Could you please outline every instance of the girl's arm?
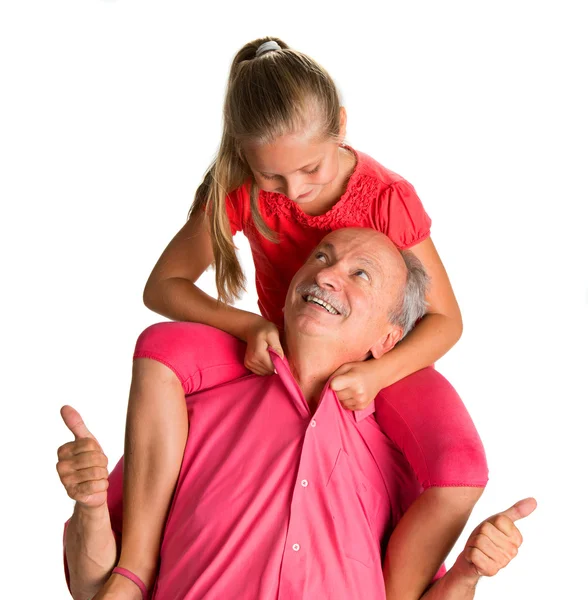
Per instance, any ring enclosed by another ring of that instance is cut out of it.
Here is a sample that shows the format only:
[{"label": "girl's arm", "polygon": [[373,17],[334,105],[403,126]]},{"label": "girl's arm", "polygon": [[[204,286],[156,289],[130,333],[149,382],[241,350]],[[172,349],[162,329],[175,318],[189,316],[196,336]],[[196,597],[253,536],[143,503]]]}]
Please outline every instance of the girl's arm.
[{"label": "girl's arm", "polygon": [[377,360],[373,359],[361,362],[345,364],[335,372],[331,381],[331,388],[336,391],[341,402],[347,409],[358,410],[366,408],[381,391],[408,376],[432,364],[444,355],[458,340],[462,332],[462,323],[460,310],[444,267],[431,239],[427,238],[410,249],[422,263],[431,280],[427,296],[428,312],[405,338],[393,348]]},{"label": "girl's arm", "polygon": [[213,262],[213,253],[211,239],[204,213],[191,217],[171,241],[157,262],[146,284],[143,297],[144,302],[147,307],[157,313],[176,321],[188,321],[206,324],[224,331],[242,340],[246,341],[248,329],[262,318],[257,314],[235,308],[218,301],[205,293],[194,284],[203,273]]},{"label": "girl's arm", "polygon": [[[382,391],[376,399],[375,411],[376,419],[383,432],[402,453],[424,492],[406,510],[391,536],[385,562],[385,571],[388,599],[410,600],[420,598],[438,570],[463,528],[475,503],[482,493],[488,479],[488,468],[483,446],[471,418],[457,392],[439,372],[430,367],[416,372]],[[457,583],[453,573],[440,589],[447,589],[448,582]],[[400,499],[399,507],[409,501]],[[459,595],[446,597],[461,599]]]},{"label": "girl's arm", "polygon": [[269,345],[283,356],[277,328],[257,314],[232,307],[211,297],[197,287],[194,283],[213,262],[212,244],[204,213],[191,217],[169,244],[156,264],[149,278],[144,291],[144,303],[150,309],[173,320],[206,324],[226,332],[247,343],[247,348],[244,365],[251,371],[260,375],[272,374],[274,369],[268,350]]},{"label": "girl's arm", "polygon": [[430,278],[430,285],[427,297],[428,308],[427,313],[409,334],[394,348],[378,360],[369,361],[370,365],[375,371],[381,389],[390,385],[412,373],[432,364],[442,357],[459,339],[463,330],[461,313],[447,274],[431,238],[427,238],[410,249],[421,262]]}]

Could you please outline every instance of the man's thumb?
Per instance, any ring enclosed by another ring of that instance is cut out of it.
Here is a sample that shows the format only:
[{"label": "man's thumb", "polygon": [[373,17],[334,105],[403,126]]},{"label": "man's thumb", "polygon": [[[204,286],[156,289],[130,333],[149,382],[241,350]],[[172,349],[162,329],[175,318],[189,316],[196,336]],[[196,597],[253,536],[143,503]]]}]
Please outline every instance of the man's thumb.
[{"label": "man's thumb", "polygon": [[507,510],[500,513],[510,518],[513,522],[526,517],[530,515],[537,507],[537,503],[534,498],[530,497],[519,501]]},{"label": "man's thumb", "polygon": [[79,413],[72,407],[68,405],[66,405],[61,408],[60,413],[65,424],[74,435],[76,440],[84,438],[89,438],[96,439],[87,428]]}]

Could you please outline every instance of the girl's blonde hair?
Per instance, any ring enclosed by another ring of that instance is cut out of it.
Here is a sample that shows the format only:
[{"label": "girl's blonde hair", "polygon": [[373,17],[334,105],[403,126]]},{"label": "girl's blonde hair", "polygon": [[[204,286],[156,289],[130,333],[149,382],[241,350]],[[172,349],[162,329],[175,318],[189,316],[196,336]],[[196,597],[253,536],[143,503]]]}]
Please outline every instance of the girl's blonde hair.
[{"label": "girl's blonde hair", "polygon": [[[264,37],[246,44],[236,55],[231,66],[224,105],[222,137],[217,155],[196,192],[189,216],[206,211],[212,243],[219,301],[232,302],[245,288],[245,277],[237,257],[225,205],[227,195],[251,179],[250,203],[254,223],[261,235],[276,242],[274,233],[263,220],[258,205],[258,188],[243,154],[243,144],[247,142],[262,144],[270,142],[285,134],[296,132],[309,132],[321,139],[338,138],[340,130],[340,102],[335,84],[326,71],[309,57],[290,48],[278,38]],[[281,49],[268,51],[256,56],[257,49],[267,41],[275,41]]]}]

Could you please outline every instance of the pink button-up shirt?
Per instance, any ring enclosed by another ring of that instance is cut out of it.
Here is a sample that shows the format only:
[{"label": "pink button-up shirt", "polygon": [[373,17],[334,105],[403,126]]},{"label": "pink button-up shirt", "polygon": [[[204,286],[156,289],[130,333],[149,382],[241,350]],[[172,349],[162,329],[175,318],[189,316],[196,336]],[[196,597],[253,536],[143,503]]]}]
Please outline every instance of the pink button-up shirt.
[{"label": "pink button-up shirt", "polygon": [[[380,397],[381,418],[389,435],[385,435],[374,416],[374,405],[358,414],[344,410],[327,384],[324,389],[317,409],[313,415],[286,363],[273,354],[277,374],[266,378],[253,375],[243,367],[245,345],[229,335],[209,327],[187,323],[165,323],[148,328],[139,339],[134,357],[160,360],[176,373],[185,390],[190,427],[183,463],[163,539],[159,574],[154,591],[154,600],[235,598],[256,600],[301,598],[374,599],[385,597],[381,562],[390,532],[411,503],[428,485],[484,485],[487,473],[480,441],[458,396],[435,371],[423,370],[407,389]],[[111,473],[108,500],[114,534],[120,539],[122,520],[122,460]],[[430,420],[420,413],[418,399],[434,385],[438,402],[427,405]],[[436,440],[450,440],[450,451],[440,451]]]},{"label": "pink button-up shirt", "polygon": [[316,413],[312,414],[285,361],[273,355],[277,375],[266,377],[250,375],[187,397],[190,431],[178,484],[161,549],[161,564],[154,598],[161,599],[238,598],[244,600],[320,598],[346,599],[385,598],[380,552],[392,522],[392,500],[401,495],[418,495],[420,488],[403,457],[393,447],[370,414],[357,422],[352,413],[343,409],[332,391],[326,386]]}]

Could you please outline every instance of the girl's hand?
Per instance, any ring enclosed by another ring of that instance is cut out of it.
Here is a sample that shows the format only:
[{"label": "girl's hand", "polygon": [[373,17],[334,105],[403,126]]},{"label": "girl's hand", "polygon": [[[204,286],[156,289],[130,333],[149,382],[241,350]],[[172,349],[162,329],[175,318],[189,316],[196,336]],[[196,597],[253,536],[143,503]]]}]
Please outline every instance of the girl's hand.
[{"label": "girl's hand", "polygon": [[247,345],[244,364],[246,368],[258,375],[270,375],[274,373],[274,367],[269,352],[270,347],[283,358],[284,356],[279,337],[279,332],[276,326],[272,323],[260,317],[258,318],[248,330],[245,336],[245,340]]},{"label": "girl's hand", "polygon": [[361,410],[367,407],[371,403],[382,388],[373,366],[374,360],[343,364],[334,374],[330,384],[331,389],[336,392],[337,397],[343,406],[349,410]]}]

